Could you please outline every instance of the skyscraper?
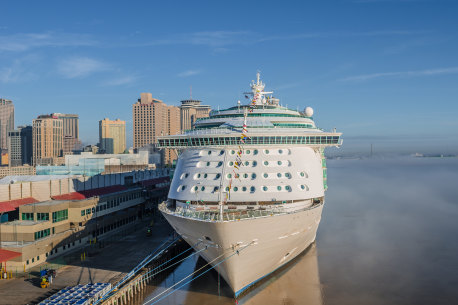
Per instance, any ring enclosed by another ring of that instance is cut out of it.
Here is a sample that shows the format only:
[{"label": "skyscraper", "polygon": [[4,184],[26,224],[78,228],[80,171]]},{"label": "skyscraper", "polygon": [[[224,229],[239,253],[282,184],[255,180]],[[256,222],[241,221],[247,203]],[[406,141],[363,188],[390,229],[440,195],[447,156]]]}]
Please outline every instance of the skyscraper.
[{"label": "skyscraper", "polygon": [[211,111],[211,107],[207,105],[201,105],[201,101],[195,100],[189,99],[191,100],[185,100],[181,101],[180,111],[181,117],[181,130],[182,132],[193,128],[193,125],[197,119],[209,116],[209,112]]},{"label": "skyscraper", "polygon": [[59,164],[63,162],[62,158],[58,158],[63,156],[63,120],[51,115],[40,115],[38,118],[33,120],[33,165]]},{"label": "skyscraper", "polygon": [[8,143],[9,161],[9,165],[13,167],[17,166],[21,166],[25,164],[31,164],[32,160],[32,150],[33,146],[32,135],[32,126],[19,126],[16,130],[8,131]]},{"label": "skyscraper", "polygon": [[113,121],[106,118],[103,120],[99,121],[99,136],[100,150],[105,153],[110,154],[119,154],[124,152],[126,148],[125,122],[118,119]]},{"label": "skyscraper", "polygon": [[71,114],[53,113],[51,115],[63,120],[63,154],[72,154],[76,150],[81,150],[81,142],[79,139],[79,116],[76,114]]},{"label": "skyscraper", "polygon": [[12,101],[0,98],[0,151],[6,151],[8,146],[7,142],[8,132],[14,129],[14,106]]},{"label": "skyscraper", "polygon": [[[133,134],[134,148],[139,148],[149,144],[157,143],[157,136],[176,134],[180,132],[180,108],[175,106],[168,106],[160,100],[152,98],[152,93],[141,93],[141,97],[133,106]],[[163,153],[163,162],[166,164],[171,164],[177,157],[175,151],[166,149]]]}]

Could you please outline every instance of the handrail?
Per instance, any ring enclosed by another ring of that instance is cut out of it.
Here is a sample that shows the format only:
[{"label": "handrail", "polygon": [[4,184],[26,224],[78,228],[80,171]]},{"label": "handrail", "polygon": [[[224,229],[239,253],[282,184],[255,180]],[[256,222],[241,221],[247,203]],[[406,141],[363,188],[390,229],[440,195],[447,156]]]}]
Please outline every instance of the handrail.
[{"label": "handrail", "polygon": [[[286,207],[275,207],[270,209],[256,210],[230,211],[226,209],[223,213],[222,221],[237,221],[245,219],[249,219],[266,217],[282,215],[291,214],[314,209],[324,204],[323,203],[315,204],[314,205],[302,208]],[[161,203],[158,208],[163,212],[171,215],[203,221],[212,222],[220,221],[219,212],[218,210],[195,210],[179,207],[174,211],[168,209],[166,202]]]}]

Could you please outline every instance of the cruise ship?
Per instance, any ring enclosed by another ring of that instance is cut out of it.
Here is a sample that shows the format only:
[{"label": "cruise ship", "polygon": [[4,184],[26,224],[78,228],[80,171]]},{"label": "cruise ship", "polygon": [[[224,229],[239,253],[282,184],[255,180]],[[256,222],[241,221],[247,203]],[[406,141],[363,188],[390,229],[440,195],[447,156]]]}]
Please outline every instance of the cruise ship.
[{"label": "cruise ship", "polygon": [[313,117],[313,108],[307,107],[302,111],[290,109],[281,105],[279,100],[266,90],[258,72],[256,80],[251,83],[251,91],[244,93],[249,102],[243,104],[239,101],[234,107],[210,112],[209,117],[198,119],[194,124],[194,128],[177,135],[161,136],[158,141],[159,148],[176,150],[179,155],[167,200],[158,206],[161,212],[177,233],[205,259],[226,281],[237,297],[253,284],[289,262],[306,249],[315,239],[325,200],[324,194],[327,188],[327,173],[324,148],[342,145],[341,133],[334,131],[326,132],[316,126]]}]

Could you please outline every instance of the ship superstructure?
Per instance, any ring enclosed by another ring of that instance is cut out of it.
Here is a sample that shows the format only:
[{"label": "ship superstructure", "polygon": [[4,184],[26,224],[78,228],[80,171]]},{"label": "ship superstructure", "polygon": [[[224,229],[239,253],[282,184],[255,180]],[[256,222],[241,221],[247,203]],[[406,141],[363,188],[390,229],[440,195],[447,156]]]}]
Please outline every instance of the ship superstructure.
[{"label": "ship superstructure", "polygon": [[159,137],[159,147],[175,149],[180,153],[167,201],[160,205],[161,212],[177,232],[207,260],[221,274],[237,296],[253,283],[290,261],[314,241],[324,202],[324,193],[327,188],[326,161],[324,155],[324,147],[341,145],[341,134],[336,132],[325,132],[317,127],[313,119],[313,111],[309,106],[303,111],[289,109],[280,105],[279,100],[273,97],[271,92],[264,91],[265,84],[261,82],[258,72],[256,81],[251,82],[251,92],[244,93],[251,99],[247,105],[238,105],[224,110],[212,111],[209,117],[197,120],[193,129],[178,135]]}]

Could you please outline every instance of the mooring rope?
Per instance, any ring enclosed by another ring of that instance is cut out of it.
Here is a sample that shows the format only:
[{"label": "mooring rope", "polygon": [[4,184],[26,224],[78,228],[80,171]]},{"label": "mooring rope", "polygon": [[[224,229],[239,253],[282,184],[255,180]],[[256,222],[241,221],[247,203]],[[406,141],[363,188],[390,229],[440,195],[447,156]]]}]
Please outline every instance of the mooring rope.
[{"label": "mooring rope", "polygon": [[[193,272],[175,284],[165,290],[151,299],[143,303],[143,305],[151,305],[155,304],[160,301],[169,296],[181,288],[190,283],[194,280],[202,276],[225,261],[237,254],[238,254],[249,246],[253,244],[255,242],[251,242],[251,243],[245,246],[238,250],[234,251],[234,253],[219,262],[210,268],[200,274],[194,278],[186,282],[175,289],[171,291],[157,300],[154,299],[156,299],[160,296],[181,283],[188,278],[193,275],[200,271],[207,266],[218,259],[226,253],[227,251],[223,253],[197,270]],[[231,249],[227,250],[230,251]]]},{"label": "mooring rope", "polygon": [[[153,269],[149,271],[144,275],[147,276],[145,279],[150,279],[148,278],[153,277],[162,272],[168,269],[173,266],[178,264],[187,259],[207,249],[207,246],[205,246],[205,247],[195,252],[176,262],[153,274],[149,276],[149,274],[158,269],[162,266],[166,264],[176,258],[180,256],[193,248],[190,248],[177,255],[170,259]],[[198,244],[197,242],[196,246]]]}]

